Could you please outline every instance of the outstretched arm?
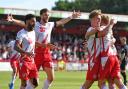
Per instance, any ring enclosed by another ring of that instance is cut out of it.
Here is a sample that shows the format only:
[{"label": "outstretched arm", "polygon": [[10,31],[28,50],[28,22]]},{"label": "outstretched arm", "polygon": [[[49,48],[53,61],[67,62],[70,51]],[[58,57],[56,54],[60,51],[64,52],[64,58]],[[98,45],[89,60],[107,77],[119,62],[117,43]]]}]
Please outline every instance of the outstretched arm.
[{"label": "outstretched arm", "polygon": [[80,11],[76,12],[74,11],[72,14],[72,16],[62,19],[56,22],[56,26],[64,25],[65,24],[71,20],[77,18],[81,15]]},{"label": "outstretched arm", "polygon": [[24,22],[20,20],[14,19],[12,15],[11,14],[7,16],[7,21],[11,22],[22,27],[25,27],[25,23]]}]

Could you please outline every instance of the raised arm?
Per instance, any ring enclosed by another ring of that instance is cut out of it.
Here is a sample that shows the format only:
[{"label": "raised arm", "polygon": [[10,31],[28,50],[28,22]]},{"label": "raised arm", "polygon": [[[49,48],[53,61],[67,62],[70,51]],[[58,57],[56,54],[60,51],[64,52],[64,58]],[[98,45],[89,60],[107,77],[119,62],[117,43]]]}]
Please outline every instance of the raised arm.
[{"label": "raised arm", "polygon": [[12,15],[11,14],[7,16],[7,19],[8,21],[13,23],[22,27],[25,27],[25,23],[24,22],[20,20],[14,19]]},{"label": "raised arm", "polygon": [[111,29],[112,31],[113,26],[117,23],[117,21],[113,19],[111,19],[110,22],[104,29],[102,28],[100,28],[104,30],[102,30],[97,33],[97,37],[102,37],[106,35]]},{"label": "raised arm", "polygon": [[112,30],[113,26],[118,22],[114,19],[111,19],[109,24],[108,25],[105,29],[106,30]]},{"label": "raised arm", "polygon": [[71,20],[77,18],[81,15],[80,11],[76,12],[74,11],[71,16],[60,20],[56,22],[56,26],[64,25],[65,24]]}]

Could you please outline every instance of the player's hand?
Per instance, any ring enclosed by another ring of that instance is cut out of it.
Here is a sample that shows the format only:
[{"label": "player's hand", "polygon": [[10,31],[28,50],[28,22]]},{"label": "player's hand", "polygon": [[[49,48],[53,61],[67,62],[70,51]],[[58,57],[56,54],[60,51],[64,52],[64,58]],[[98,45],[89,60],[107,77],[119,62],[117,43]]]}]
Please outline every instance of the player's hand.
[{"label": "player's hand", "polygon": [[117,23],[117,20],[113,19],[110,20],[110,25],[113,25]]},{"label": "player's hand", "polygon": [[87,49],[87,40],[85,39],[83,43],[85,49],[86,47]]},{"label": "player's hand", "polygon": [[100,26],[96,26],[98,27],[95,27],[96,32],[97,31],[101,31],[101,27]]},{"label": "player's hand", "polygon": [[58,48],[56,46],[50,43],[48,43],[47,46],[48,48],[53,49]]},{"label": "player's hand", "polygon": [[81,12],[80,11],[76,12],[75,13],[75,9],[72,14],[72,19],[79,18],[81,16]]},{"label": "player's hand", "polygon": [[34,56],[33,52],[25,52],[25,56],[26,55],[30,57],[34,57]]},{"label": "player's hand", "polygon": [[7,21],[12,22],[13,22],[14,18],[13,18],[12,14],[8,14],[7,19]]},{"label": "player's hand", "polygon": [[111,38],[112,40],[111,41],[111,45],[114,45],[116,41],[117,40],[113,37]]}]

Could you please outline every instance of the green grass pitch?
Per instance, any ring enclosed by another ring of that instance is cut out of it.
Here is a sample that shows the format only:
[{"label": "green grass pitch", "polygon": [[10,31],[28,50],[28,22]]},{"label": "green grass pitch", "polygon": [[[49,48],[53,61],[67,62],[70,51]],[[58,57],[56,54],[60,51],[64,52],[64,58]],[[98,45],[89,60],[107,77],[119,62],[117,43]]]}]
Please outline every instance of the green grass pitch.
[{"label": "green grass pitch", "polygon": [[[81,84],[84,82],[85,78],[85,73],[86,75],[85,71],[68,71],[70,72],[64,71],[55,71],[55,79],[51,87],[49,88],[52,89],[80,89]],[[11,72],[4,72],[0,71],[0,89],[9,89],[8,86],[9,83],[11,79]],[[44,78],[45,80],[46,76],[44,72],[40,71],[39,74],[40,81],[39,86],[35,89],[42,89]],[[15,89],[19,89],[20,81],[18,77],[17,78],[15,84]],[[97,82],[95,82],[90,89],[98,89]]]}]

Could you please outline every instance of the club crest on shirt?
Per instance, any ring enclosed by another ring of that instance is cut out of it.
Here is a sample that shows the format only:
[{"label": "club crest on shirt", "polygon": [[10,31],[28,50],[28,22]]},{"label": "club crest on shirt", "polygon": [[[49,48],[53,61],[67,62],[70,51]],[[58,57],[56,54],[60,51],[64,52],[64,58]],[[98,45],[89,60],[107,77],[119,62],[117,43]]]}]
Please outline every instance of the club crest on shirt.
[{"label": "club crest on shirt", "polygon": [[39,31],[41,32],[45,32],[45,28],[41,26]]}]

